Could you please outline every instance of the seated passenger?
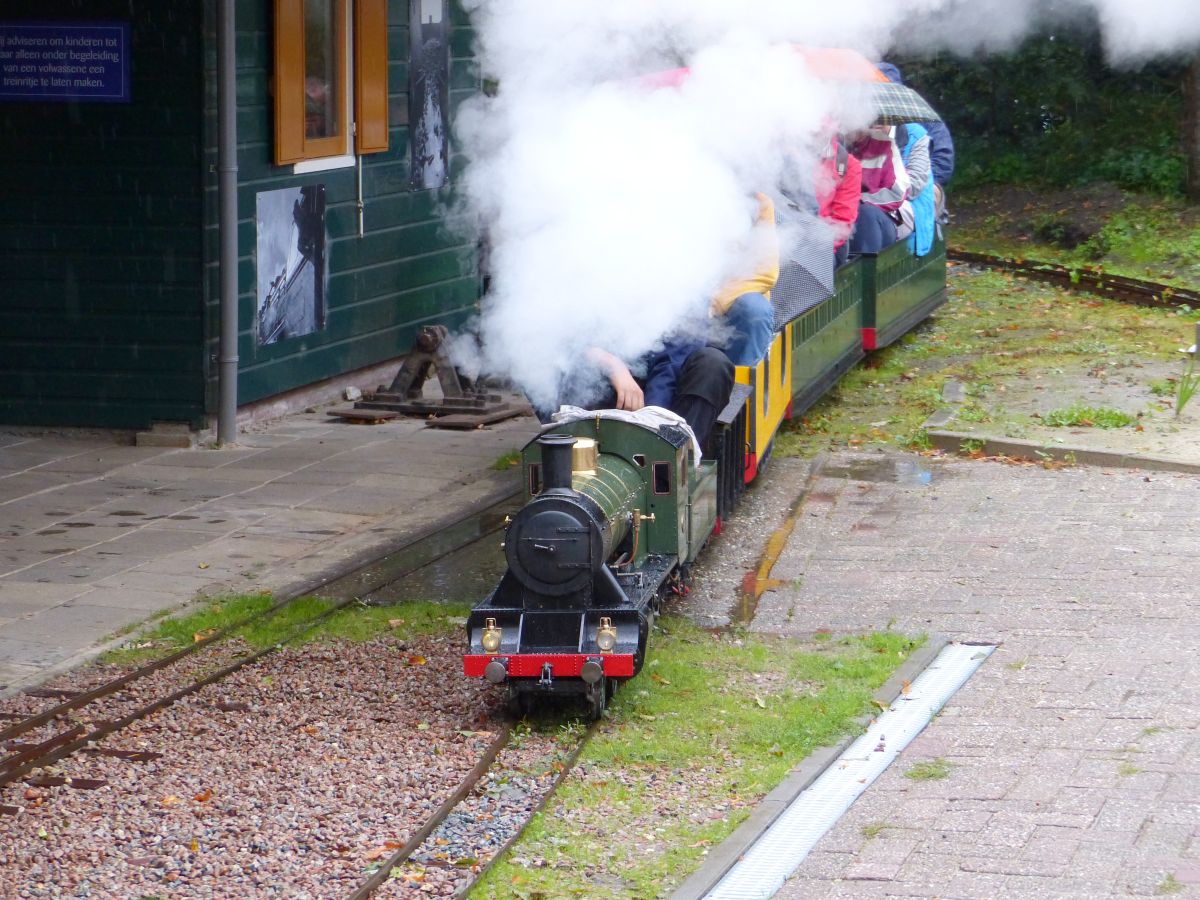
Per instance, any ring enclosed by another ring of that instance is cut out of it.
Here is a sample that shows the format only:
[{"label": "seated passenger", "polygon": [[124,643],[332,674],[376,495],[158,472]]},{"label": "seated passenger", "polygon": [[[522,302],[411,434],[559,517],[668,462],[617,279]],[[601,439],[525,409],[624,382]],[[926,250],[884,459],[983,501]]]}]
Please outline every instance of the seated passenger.
[{"label": "seated passenger", "polygon": [[775,224],[774,204],[765,194],[757,193],[758,213],[748,246],[740,249],[748,275],[736,277],[721,288],[710,304],[711,315],[722,320],[732,333],[724,345],[725,354],[738,366],[753,366],[765,355],[773,337],[775,320],[774,310],[767,296],[779,277],[779,247]]},{"label": "seated passenger", "polygon": [[902,146],[902,157],[911,180],[908,197],[900,209],[901,222],[898,228],[898,239],[907,239],[911,251],[918,257],[927,255],[932,247],[935,231],[935,200],[929,153],[929,139],[925,127],[915,122],[897,127],[897,143]]},{"label": "seated passenger", "polygon": [[874,126],[866,132],[851,137],[850,152],[860,159],[862,175],[862,202],[860,206],[859,218],[850,247],[850,253],[878,253],[897,240],[896,228],[899,221],[899,211],[907,196],[911,182],[894,139],[896,128],[889,126]]},{"label": "seated passenger", "polygon": [[634,412],[649,405],[668,409],[685,419],[703,447],[718,415],[730,398],[734,378],[734,365],[754,365],[766,352],[774,334],[775,312],[766,294],[774,285],[779,275],[779,253],[773,202],[765,195],[757,193],[758,211],[748,245],[740,250],[748,275],[731,280],[710,300],[709,311],[713,321],[713,343],[720,343],[724,350],[696,337],[667,336],[660,347],[637,360],[626,360],[598,346],[587,349],[586,363],[567,375],[559,386],[556,408],[535,410],[542,421],[547,423],[559,404],[594,409],[610,408]]},{"label": "seated passenger", "polygon": [[861,164],[834,135],[829,141],[819,163],[816,179],[816,192],[819,216],[834,229],[835,267],[847,263],[849,252],[849,241],[858,219],[862,192],[861,183]]},{"label": "seated passenger", "polygon": [[[947,221],[946,212],[946,189],[954,173],[955,165],[955,147],[948,127],[943,120],[924,124],[930,138],[930,156],[934,187],[936,221],[943,223]],[[876,66],[891,82],[899,84],[904,84],[900,70],[890,63],[882,62]]]}]

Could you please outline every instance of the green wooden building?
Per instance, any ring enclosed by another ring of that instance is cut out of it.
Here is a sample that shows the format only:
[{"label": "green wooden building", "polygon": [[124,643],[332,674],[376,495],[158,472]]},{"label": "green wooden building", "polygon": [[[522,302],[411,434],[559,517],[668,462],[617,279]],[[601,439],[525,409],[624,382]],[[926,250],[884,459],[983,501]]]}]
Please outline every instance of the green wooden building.
[{"label": "green wooden building", "polygon": [[[0,424],[145,429],[157,422],[185,422],[195,430],[213,425],[217,411],[220,304],[218,170],[218,0],[5,0],[0,18]],[[453,163],[448,136],[455,108],[479,89],[468,19],[444,0],[237,0],[235,7],[237,164],[236,403],[240,408],[347,377],[405,354],[423,324],[459,325],[472,314],[479,296],[477,253],[471,241],[447,225]]]}]

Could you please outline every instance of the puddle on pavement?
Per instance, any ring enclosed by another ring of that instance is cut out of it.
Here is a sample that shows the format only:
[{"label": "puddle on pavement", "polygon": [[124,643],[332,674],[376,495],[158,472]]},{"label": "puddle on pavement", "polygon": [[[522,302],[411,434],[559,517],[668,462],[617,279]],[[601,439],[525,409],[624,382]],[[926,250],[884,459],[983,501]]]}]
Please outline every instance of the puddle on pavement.
[{"label": "puddle on pavement", "polygon": [[925,460],[918,458],[886,458],[877,460],[862,460],[843,465],[825,467],[820,474],[824,478],[844,478],[866,482],[895,483],[915,486],[930,485],[933,480],[933,470]]},{"label": "puddle on pavement", "polygon": [[[755,617],[761,595],[785,585],[769,575],[784,549],[804,505],[810,500],[833,500],[833,494],[823,491],[807,493],[798,503],[782,526],[771,535],[754,570],[747,572],[736,592],[734,602],[728,613],[732,625],[749,624]],[[842,478],[865,482],[892,483],[914,486],[927,486],[933,483],[934,473],[927,461],[919,457],[884,457],[886,458],[857,460],[846,464],[825,466],[819,471],[822,479]],[[874,526],[866,523],[855,527],[859,530],[868,530]]]}]

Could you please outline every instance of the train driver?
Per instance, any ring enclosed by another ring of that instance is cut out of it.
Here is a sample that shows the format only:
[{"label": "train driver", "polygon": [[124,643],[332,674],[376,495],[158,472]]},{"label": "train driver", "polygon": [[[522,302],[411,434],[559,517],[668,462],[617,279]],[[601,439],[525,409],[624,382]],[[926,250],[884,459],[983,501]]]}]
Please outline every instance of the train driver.
[{"label": "train driver", "polygon": [[662,347],[643,358],[645,375],[637,378],[622,359],[598,347],[588,350],[588,360],[602,372],[612,390],[598,403],[589,404],[594,408],[614,408],[634,412],[646,406],[657,406],[671,410],[685,419],[703,448],[718,414],[728,402],[734,382],[734,365],[724,351],[693,339],[667,340]]}]

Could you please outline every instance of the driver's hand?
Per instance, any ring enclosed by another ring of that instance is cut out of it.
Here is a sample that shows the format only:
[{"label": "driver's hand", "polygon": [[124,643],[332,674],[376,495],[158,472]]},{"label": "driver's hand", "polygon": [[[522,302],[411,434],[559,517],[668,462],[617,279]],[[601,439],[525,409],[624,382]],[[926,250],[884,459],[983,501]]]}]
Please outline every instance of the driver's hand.
[{"label": "driver's hand", "polygon": [[628,369],[622,364],[619,369],[613,368],[609,374],[609,378],[616,394],[616,407],[621,410],[632,411],[637,411],[645,406],[644,395],[642,390]]}]

